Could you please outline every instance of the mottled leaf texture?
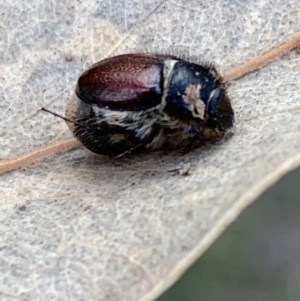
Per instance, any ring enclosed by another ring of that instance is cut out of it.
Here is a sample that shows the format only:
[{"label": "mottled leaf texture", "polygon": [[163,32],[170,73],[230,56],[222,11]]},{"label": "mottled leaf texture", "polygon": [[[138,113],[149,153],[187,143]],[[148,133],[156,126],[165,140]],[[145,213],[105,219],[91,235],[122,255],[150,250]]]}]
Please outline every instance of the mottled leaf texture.
[{"label": "mottled leaf texture", "polygon": [[[0,221],[0,300],[78,300],[116,301],[153,300],[176,280],[207,248],[250,202],[284,173],[299,165],[300,133],[300,54],[294,50],[260,70],[231,83],[228,90],[236,113],[235,135],[231,138],[181,156],[175,152],[168,154],[142,154],[129,157],[117,164],[102,157],[98,158],[81,148],[71,152],[57,155],[23,169],[0,175],[1,208]],[[298,0],[273,0],[157,1],[153,0],[89,1],[3,0],[0,5],[0,115],[0,158],[5,159],[72,136],[64,121],[44,112],[36,112],[43,106],[62,114],[68,98],[80,73],[90,65],[110,55],[139,50],[171,50],[213,62],[223,72],[280,45],[300,33],[300,8]]]}]

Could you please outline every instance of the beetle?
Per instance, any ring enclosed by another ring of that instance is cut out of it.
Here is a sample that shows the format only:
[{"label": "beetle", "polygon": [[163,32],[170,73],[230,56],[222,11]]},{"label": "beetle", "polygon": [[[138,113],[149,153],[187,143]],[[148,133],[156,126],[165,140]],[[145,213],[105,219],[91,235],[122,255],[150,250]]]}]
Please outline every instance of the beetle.
[{"label": "beetle", "polygon": [[78,78],[75,92],[69,100],[65,112],[67,124],[75,137],[88,149],[97,154],[118,157],[139,149],[157,150],[162,149],[189,148],[191,144],[224,137],[225,133],[234,126],[234,113],[222,78],[213,65],[195,63],[179,57],[171,55],[140,53],[118,55],[105,59],[93,65]]}]

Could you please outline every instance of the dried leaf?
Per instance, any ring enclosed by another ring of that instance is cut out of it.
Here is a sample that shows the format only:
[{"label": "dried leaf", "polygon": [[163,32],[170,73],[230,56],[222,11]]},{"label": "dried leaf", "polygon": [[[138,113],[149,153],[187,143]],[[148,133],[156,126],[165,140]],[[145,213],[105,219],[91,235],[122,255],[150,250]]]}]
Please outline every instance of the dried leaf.
[{"label": "dried leaf", "polygon": [[[300,165],[300,97],[299,93],[300,73],[300,58],[297,51],[293,51],[277,61],[231,84],[229,92],[237,117],[235,135],[228,140],[200,149],[181,157],[177,153],[140,155],[127,158],[117,165],[104,158],[97,158],[82,149],[54,156],[28,168],[1,175],[0,277],[1,297],[6,300],[141,300],[153,300],[178,278],[208,247],[248,204],[285,173]],[[0,4],[1,19],[0,34],[0,75],[1,115],[0,126],[1,160],[71,136],[65,122],[37,111],[43,106],[63,114],[65,104],[79,74],[89,65],[109,55],[141,49],[164,50],[168,48],[214,62],[223,72],[287,41],[300,32],[300,8],[297,0],[222,1],[105,1],[18,1],[13,2],[5,1]],[[172,172],[179,166],[193,166],[193,171],[186,176]]]}]

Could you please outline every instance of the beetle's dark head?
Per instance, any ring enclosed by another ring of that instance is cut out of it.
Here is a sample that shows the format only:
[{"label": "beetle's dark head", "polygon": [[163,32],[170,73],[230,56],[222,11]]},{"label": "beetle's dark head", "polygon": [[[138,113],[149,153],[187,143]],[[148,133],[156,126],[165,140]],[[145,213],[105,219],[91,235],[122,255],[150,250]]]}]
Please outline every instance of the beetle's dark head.
[{"label": "beetle's dark head", "polygon": [[233,127],[234,121],[234,114],[229,97],[228,97],[225,88],[218,88],[213,90],[210,95],[206,106],[207,114],[208,119],[207,120],[208,125],[219,131],[225,132],[226,131]]}]

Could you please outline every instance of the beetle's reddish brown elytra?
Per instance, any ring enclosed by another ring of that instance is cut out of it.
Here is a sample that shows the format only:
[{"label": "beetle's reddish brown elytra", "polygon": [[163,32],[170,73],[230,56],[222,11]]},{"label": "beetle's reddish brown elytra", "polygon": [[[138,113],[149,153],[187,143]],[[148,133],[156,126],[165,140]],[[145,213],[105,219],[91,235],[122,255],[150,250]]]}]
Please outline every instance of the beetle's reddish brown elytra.
[{"label": "beetle's reddish brown elytra", "polygon": [[67,123],[76,138],[87,148],[94,153],[116,157],[141,148],[153,150],[185,147],[193,142],[202,142],[213,137],[222,138],[227,131],[233,127],[234,119],[234,113],[222,78],[213,66],[196,64],[175,56],[147,54],[125,54],[106,59],[94,65],[80,76],[77,83],[76,91],[69,101],[66,110]]}]

